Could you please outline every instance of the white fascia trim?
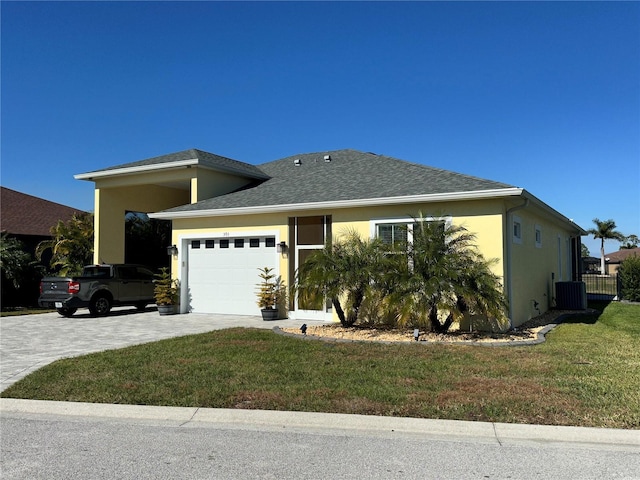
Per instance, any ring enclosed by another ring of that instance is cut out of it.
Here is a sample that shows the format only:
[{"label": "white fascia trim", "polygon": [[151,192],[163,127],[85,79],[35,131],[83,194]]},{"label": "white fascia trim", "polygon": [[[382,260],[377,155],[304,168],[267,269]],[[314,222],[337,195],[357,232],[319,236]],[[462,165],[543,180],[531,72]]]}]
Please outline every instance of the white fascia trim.
[{"label": "white fascia trim", "polygon": [[93,180],[97,178],[111,177],[115,176],[124,175],[143,173],[156,170],[164,170],[189,166],[198,165],[198,159],[190,159],[175,162],[146,165],[107,170],[86,173],[74,175],[74,178],[78,180]]},{"label": "white fascia trim", "polygon": [[195,210],[175,212],[161,212],[149,214],[149,218],[164,219],[196,218],[205,217],[215,217],[233,215],[242,215],[313,210],[318,209],[334,209],[356,207],[388,205],[397,205],[426,202],[438,202],[499,198],[513,196],[520,196],[524,190],[520,188],[506,188],[478,191],[406,196],[397,197],[373,198],[338,201],[308,203],[288,204],[234,208],[199,210]]},{"label": "white fascia trim", "polygon": [[578,225],[571,219],[565,216],[529,192],[523,189],[522,194],[523,198],[527,198],[533,203],[540,208],[544,210],[562,223],[566,224],[570,224],[581,236],[587,235],[587,232],[583,228]]}]

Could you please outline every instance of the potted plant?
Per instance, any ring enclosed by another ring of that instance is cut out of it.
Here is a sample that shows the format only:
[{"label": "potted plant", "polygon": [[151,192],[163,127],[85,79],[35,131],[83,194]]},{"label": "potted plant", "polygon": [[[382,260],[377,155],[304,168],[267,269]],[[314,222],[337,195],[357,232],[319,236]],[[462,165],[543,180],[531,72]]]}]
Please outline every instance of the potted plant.
[{"label": "potted plant", "polygon": [[273,268],[265,267],[259,269],[259,276],[261,281],[257,286],[257,303],[261,310],[262,317],[264,321],[279,319],[279,306],[283,304],[283,300],[286,296],[286,289],[282,280],[273,273]]},{"label": "potted plant", "polygon": [[177,310],[177,306],[179,302],[179,294],[178,281],[172,278],[170,273],[167,267],[163,267],[158,274],[155,275],[154,295],[158,310],[160,315],[168,315],[175,314]]}]

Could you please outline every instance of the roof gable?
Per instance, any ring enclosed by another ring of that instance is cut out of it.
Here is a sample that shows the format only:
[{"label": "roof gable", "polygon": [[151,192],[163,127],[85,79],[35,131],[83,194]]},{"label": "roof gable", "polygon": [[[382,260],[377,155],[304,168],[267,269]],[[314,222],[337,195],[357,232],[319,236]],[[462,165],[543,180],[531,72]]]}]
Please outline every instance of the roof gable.
[{"label": "roof gable", "polygon": [[0,187],[1,196],[0,200],[1,222],[1,231],[16,235],[50,236],[50,229],[60,220],[67,221],[76,213],[84,213],[83,211],[3,187]]},{"label": "roof gable", "polygon": [[168,210],[173,212],[257,207],[346,201],[369,200],[374,204],[376,199],[497,190],[515,188],[506,184],[413,163],[386,156],[352,150],[338,150],[297,155],[259,165],[260,170],[268,175],[269,179],[228,194]]},{"label": "roof gable", "polygon": [[252,179],[259,179],[263,180],[269,177],[256,166],[196,149],[187,150],[118,165],[82,174],[76,176],[77,179],[90,179],[101,176],[109,176],[127,173],[137,173],[152,170],[169,168],[174,165],[194,165],[222,172],[233,174]]}]

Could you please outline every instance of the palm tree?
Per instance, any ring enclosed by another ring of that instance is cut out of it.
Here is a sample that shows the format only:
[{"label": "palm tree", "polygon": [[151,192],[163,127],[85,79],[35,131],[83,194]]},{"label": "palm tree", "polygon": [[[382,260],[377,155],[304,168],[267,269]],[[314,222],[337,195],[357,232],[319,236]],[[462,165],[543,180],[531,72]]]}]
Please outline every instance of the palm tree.
[{"label": "palm tree", "polygon": [[593,222],[596,226],[596,228],[589,229],[586,233],[594,235],[594,239],[601,239],[601,246],[600,250],[601,256],[601,266],[600,271],[601,275],[605,275],[605,252],[604,248],[605,240],[617,240],[621,242],[625,240],[625,236],[620,232],[615,230],[616,226],[615,222],[611,219],[605,221],[601,221],[597,218],[593,218]]},{"label": "palm tree", "polygon": [[79,275],[82,271],[83,266],[91,262],[93,254],[94,223],[92,214],[75,214],[66,222],[60,221],[51,229],[52,239],[40,242],[36,249],[36,255],[40,261],[44,252],[48,249],[52,249],[52,255],[50,266],[55,269],[59,269],[59,274],[63,276],[72,275]]},{"label": "palm tree", "polygon": [[623,243],[620,248],[623,249],[632,249],[637,248],[639,243],[640,243],[640,240],[637,235],[632,234],[628,236],[625,236]]},{"label": "palm tree", "polygon": [[398,308],[398,322],[401,326],[412,322],[417,325],[428,323],[433,331],[443,333],[447,332],[455,320],[468,313],[480,314],[492,318],[503,319],[505,311],[506,302],[499,279],[490,269],[491,262],[484,259],[474,246],[475,235],[469,233],[464,227],[445,224],[443,220],[429,221],[420,215],[413,227],[413,237],[406,245],[406,261],[400,261],[395,265],[399,270],[393,273],[397,280],[397,287],[391,295],[391,303]]},{"label": "palm tree", "polygon": [[295,287],[299,303],[323,303],[326,297],[331,301],[342,325],[346,327],[354,325],[359,319],[360,308],[375,282],[375,278],[381,271],[387,249],[379,239],[364,240],[354,230],[350,230],[333,244],[329,240],[324,248],[315,252],[298,268]]}]

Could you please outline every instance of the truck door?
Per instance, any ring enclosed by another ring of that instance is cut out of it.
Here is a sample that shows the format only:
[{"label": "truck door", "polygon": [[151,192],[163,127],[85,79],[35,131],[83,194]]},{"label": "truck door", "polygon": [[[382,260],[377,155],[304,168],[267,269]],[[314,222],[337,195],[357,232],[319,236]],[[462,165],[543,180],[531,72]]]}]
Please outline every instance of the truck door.
[{"label": "truck door", "polygon": [[154,286],[155,286],[153,282],[154,278],[154,273],[150,270],[146,268],[142,267],[137,267],[137,277],[140,281],[140,296],[141,300],[153,300],[149,303],[154,303]]},{"label": "truck door", "polygon": [[137,276],[136,266],[118,266],[117,278],[120,302],[134,302],[140,298],[141,281]]}]

